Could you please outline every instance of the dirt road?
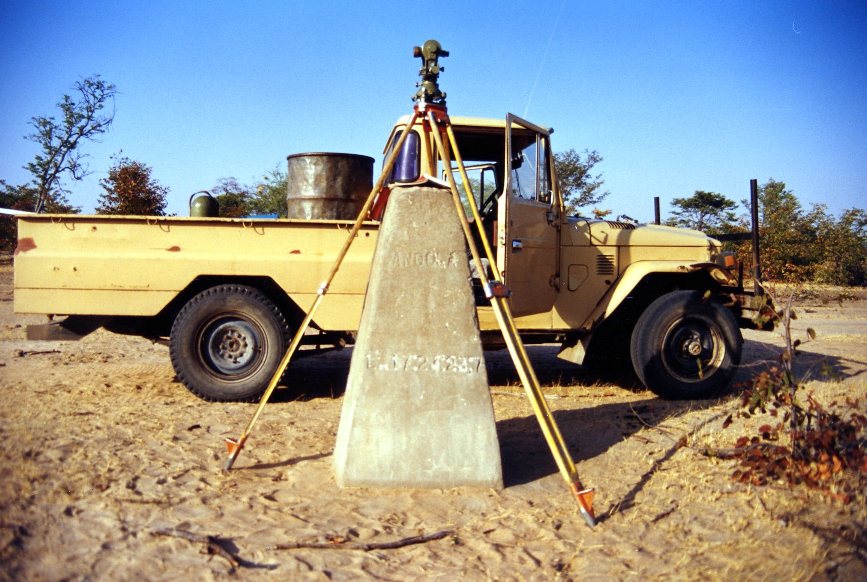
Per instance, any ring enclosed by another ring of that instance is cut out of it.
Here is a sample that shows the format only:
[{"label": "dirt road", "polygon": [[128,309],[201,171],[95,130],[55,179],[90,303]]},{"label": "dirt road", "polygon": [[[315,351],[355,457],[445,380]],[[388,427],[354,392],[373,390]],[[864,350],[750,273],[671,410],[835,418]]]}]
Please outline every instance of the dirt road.
[{"label": "dirt road", "polygon": [[[181,579],[227,579],[234,570],[244,579],[417,579],[423,577],[476,580],[622,579],[629,578],[822,580],[867,578],[867,512],[864,495],[845,507],[818,493],[774,485],[756,490],[730,480],[735,462],[710,459],[700,452],[704,446],[729,446],[750,428],[741,419],[723,432],[722,419],[738,408],[734,396],[699,402],[665,402],[638,388],[635,378],[591,375],[556,360],[554,347],[531,347],[532,358],[583,480],[595,489],[599,525],[591,531],[581,519],[549,453],[506,353],[487,354],[506,484],[505,490],[342,490],[334,484],[331,457],[351,350],[296,363],[289,390],[282,391],[268,407],[232,473],[221,472],[225,437],[239,435],[255,405],[206,403],[189,394],[174,378],[165,347],[100,331],[76,343],[28,343],[23,326],[41,318],[13,315],[9,266],[0,271],[0,434],[3,440],[0,474],[0,580]],[[867,395],[867,300],[837,304],[812,301],[803,306],[795,329],[816,328],[819,339],[805,346],[798,366],[821,401]],[[777,356],[781,343],[777,334],[748,333],[742,381]],[[382,543],[448,530],[443,538],[396,549],[309,548],[278,550],[272,546],[302,542]]]}]

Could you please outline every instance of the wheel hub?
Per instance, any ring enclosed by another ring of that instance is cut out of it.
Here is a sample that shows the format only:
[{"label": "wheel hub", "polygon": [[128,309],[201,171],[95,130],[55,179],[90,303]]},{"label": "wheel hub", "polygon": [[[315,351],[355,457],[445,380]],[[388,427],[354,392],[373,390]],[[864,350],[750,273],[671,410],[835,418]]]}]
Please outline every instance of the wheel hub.
[{"label": "wheel hub", "polygon": [[686,342],[685,348],[685,352],[692,356],[699,356],[702,352],[702,347],[701,343],[698,338],[694,337]]},{"label": "wheel hub", "polygon": [[237,319],[233,319],[215,323],[203,338],[204,346],[210,361],[214,368],[225,374],[237,374],[243,371],[255,362],[260,351],[255,330],[249,322]]},{"label": "wheel hub", "polygon": [[226,333],[219,345],[218,350],[218,355],[222,358],[235,364],[239,363],[247,351],[248,343],[244,335],[235,329],[229,329]]},{"label": "wheel hub", "polygon": [[713,330],[700,320],[688,319],[679,322],[669,330],[665,343],[668,347],[668,356],[663,355],[663,362],[670,373],[684,381],[692,382],[699,381],[714,373],[724,354],[720,348],[721,342]]}]

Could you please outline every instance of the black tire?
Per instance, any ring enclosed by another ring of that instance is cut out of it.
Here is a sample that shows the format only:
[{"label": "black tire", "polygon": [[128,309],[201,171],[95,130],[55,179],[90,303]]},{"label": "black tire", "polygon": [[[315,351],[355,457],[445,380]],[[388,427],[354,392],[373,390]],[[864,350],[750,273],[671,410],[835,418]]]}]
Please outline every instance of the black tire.
[{"label": "black tire", "polygon": [[729,384],[740,362],[743,339],[735,318],[728,309],[708,298],[700,291],[674,291],[657,298],[644,312],[638,320],[632,335],[630,348],[632,363],[637,375],[646,387],[661,397],[675,399],[699,399],[714,397]]},{"label": "black tire", "polygon": [[191,392],[208,401],[253,401],[261,396],[276,371],[288,344],[288,325],[280,309],[267,297],[255,288],[241,285],[222,285],[207,289],[195,296],[181,309],[172,326],[170,341],[171,360],[177,376]]}]

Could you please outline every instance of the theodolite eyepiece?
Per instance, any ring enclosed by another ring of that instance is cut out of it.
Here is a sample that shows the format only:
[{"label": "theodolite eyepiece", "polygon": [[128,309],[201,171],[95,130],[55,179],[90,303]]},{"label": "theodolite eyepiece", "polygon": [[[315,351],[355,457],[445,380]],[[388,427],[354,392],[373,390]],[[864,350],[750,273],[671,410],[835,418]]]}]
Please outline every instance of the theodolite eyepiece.
[{"label": "theodolite eyepiece", "polygon": [[421,79],[416,85],[419,89],[414,96],[415,101],[445,105],[446,94],[439,89],[438,82],[439,73],[446,70],[438,64],[439,57],[449,57],[449,52],[444,50],[437,40],[427,40],[422,47],[413,47],[413,56],[422,59],[423,65],[419,72]]}]

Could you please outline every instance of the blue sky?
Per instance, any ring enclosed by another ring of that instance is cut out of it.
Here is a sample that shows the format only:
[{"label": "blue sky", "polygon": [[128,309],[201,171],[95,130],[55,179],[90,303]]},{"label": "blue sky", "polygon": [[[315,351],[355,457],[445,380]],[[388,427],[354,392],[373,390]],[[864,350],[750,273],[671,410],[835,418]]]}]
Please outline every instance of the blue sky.
[{"label": "blue sky", "polygon": [[118,86],[114,126],[100,143],[85,145],[92,175],[82,183],[68,183],[71,202],[92,212],[113,154],[120,153],[153,167],[153,177],[169,189],[169,211],[185,215],[188,196],[228,176],[252,184],[294,152],[341,151],[379,157],[393,120],[410,111],[420,61],[412,58],[411,47],[436,37],[450,53],[441,82],[452,115],[502,117],[509,111],[555,129],[554,150],[596,148],[605,159],[599,166],[611,195],[601,206],[645,220],[652,219],[652,197],[659,196],[664,203],[700,190],[716,191],[738,201],[748,196],[749,178],[784,180],[804,204],[825,203],[833,213],[867,202],[867,1],[787,2],[511,1],[457,2],[394,2],[88,1],[0,0],[0,178],[15,185],[29,180],[23,167],[36,153],[35,144],[23,139],[32,116],[55,114],[57,101],[80,79],[95,73]]}]

